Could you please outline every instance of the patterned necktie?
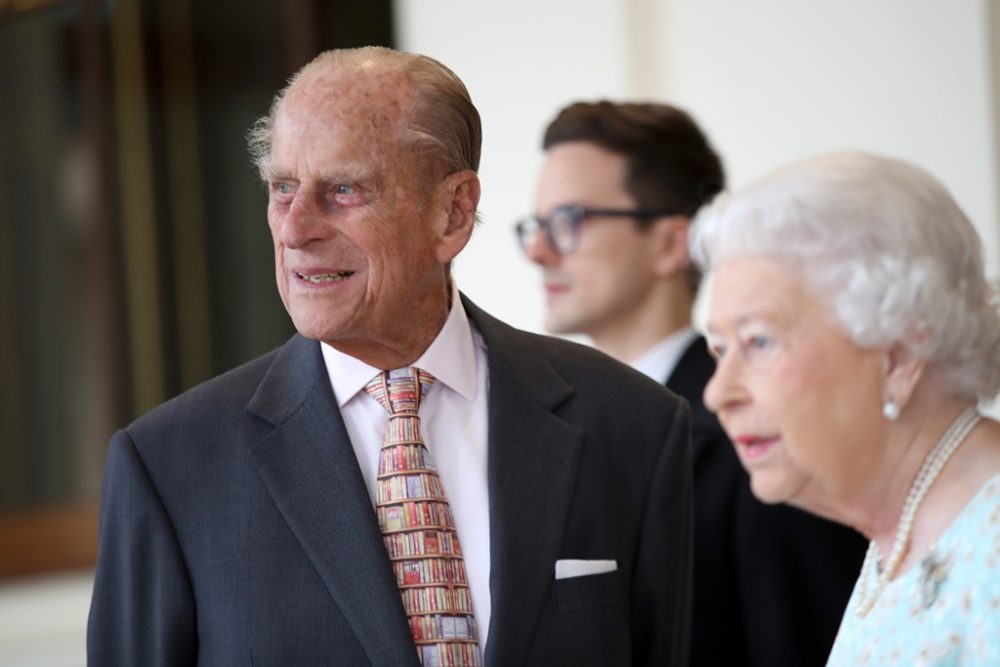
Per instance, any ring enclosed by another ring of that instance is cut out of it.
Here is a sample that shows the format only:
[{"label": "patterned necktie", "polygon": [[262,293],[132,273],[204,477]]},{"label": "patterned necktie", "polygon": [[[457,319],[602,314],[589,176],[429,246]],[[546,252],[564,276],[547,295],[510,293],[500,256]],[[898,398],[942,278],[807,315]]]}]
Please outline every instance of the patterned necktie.
[{"label": "patterned necktie", "polygon": [[435,380],[431,375],[420,369],[408,368],[380,373],[364,388],[389,414],[378,466],[376,510],[379,524],[392,564],[421,662],[426,667],[479,666],[476,626],[472,610],[470,590],[454,521],[438,473],[420,434],[419,404]]}]

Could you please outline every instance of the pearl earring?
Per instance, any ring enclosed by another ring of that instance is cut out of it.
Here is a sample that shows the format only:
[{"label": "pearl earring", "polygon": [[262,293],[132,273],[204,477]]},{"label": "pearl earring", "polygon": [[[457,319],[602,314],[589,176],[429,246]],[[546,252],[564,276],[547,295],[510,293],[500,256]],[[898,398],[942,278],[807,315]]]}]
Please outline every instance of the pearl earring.
[{"label": "pearl earring", "polygon": [[884,402],[882,412],[884,417],[891,422],[895,421],[900,415],[900,409],[897,403],[890,399]]}]

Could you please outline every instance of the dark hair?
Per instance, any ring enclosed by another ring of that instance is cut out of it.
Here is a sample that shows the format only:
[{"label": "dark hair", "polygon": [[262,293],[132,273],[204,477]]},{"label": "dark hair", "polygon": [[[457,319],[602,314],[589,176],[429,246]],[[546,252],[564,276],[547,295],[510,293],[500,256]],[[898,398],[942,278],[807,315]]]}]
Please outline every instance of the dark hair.
[{"label": "dark hair", "polygon": [[549,125],[544,135],[543,146],[546,150],[557,144],[574,141],[589,141],[626,158],[625,188],[635,199],[639,208],[676,211],[691,217],[725,187],[722,162],[696,123],[685,111],[669,105],[653,103],[615,103],[608,101],[575,103],[563,109]]},{"label": "dark hair", "polygon": [[[691,217],[703,206],[709,203],[726,185],[722,162],[705,135],[689,114],[679,108],[659,103],[616,103],[608,101],[593,102],[578,102],[564,108],[548,126],[543,139],[543,148],[547,150],[557,144],[576,141],[590,142],[623,156],[626,161],[625,189],[642,209],[671,211]],[[687,273],[692,292],[697,290],[701,277],[701,271],[692,262]],[[638,225],[650,224],[650,220],[636,219]]]}]

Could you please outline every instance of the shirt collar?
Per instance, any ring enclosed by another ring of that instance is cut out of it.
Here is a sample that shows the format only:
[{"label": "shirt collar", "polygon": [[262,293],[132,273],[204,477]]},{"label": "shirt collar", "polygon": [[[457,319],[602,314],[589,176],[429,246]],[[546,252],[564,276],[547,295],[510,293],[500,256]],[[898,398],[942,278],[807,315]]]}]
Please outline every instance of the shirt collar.
[{"label": "shirt collar", "polygon": [[660,383],[664,383],[670,376],[684,352],[690,344],[698,335],[696,330],[690,325],[675,332],[655,345],[629,365],[633,368],[641,372]]},{"label": "shirt collar", "polygon": [[[477,390],[477,372],[474,345],[480,342],[478,335],[474,340],[474,333],[461,301],[457,285],[452,281],[452,301],[449,314],[442,328],[430,345],[412,365],[422,369],[469,401],[475,401]],[[357,394],[363,390],[365,386],[380,370],[342,352],[325,343],[321,343],[321,350],[338,404],[341,408]]]}]

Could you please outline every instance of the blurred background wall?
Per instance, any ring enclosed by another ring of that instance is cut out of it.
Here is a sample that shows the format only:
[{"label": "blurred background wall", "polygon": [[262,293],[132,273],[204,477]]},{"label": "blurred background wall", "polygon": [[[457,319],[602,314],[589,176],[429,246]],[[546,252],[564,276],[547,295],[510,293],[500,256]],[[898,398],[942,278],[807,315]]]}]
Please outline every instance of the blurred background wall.
[{"label": "blurred background wall", "polygon": [[726,161],[731,186],[740,187],[782,163],[818,152],[858,147],[918,162],[942,179],[980,229],[993,275],[1000,273],[998,158],[1000,8],[991,0],[625,0],[473,1],[433,0],[334,1],[0,0],[0,665],[83,665],[83,631],[96,545],[96,505],[105,445],[113,430],[171,395],[281,343],[291,332],[274,287],[264,194],[242,148],[245,131],[290,74],[322,49],[373,43],[426,53],[443,61],[464,79],[482,114],[484,126],[482,224],[455,267],[460,286],[480,305],[519,327],[541,331],[543,301],[537,271],[519,255],[511,229],[513,219],[531,210],[543,128],[559,108],[572,100],[641,98],[669,101],[694,113]]},{"label": "blurred background wall", "polygon": [[997,73],[998,3],[991,0],[745,0],[652,0],[549,2],[512,0],[502,3],[452,3],[445,0],[409,0],[396,3],[399,46],[438,57],[466,81],[484,119],[482,226],[456,265],[461,288],[503,319],[529,330],[542,327],[543,298],[538,273],[519,253],[510,230],[512,219],[531,211],[535,182],[542,160],[541,131],[560,108],[573,99],[640,98],[669,101],[690,111],[708,134],[726,164],[731,187],[741,187],[783,163],[821,152],[858,148],[907,159],[926,167],[946,184],[982,233],[993,275],[1000,273],[1000,227],[998,217]]}]

